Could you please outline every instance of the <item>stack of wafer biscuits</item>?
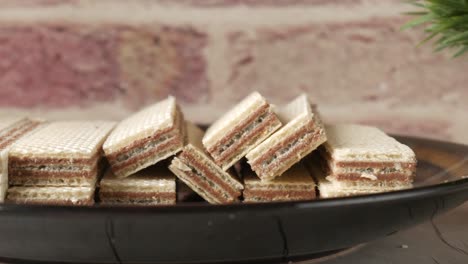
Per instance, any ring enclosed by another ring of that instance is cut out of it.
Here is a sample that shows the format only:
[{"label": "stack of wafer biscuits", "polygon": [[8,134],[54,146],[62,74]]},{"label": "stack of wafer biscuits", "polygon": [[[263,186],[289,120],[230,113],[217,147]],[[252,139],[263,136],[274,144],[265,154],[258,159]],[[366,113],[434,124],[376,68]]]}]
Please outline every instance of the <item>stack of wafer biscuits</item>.
[{"label": "stack of wafer biscuits", "polygon": [[154,205],[161,205],[176,204],[176,185],[175,176],[170,172],[165,164],[161,166],[157,165],[152,166],[137,172],[129,177],[121,178],[116,177],[111,170],[107,171],[100,183],[99,197],[101,204],[118,205],[135,205],[139,206]]},{"label": "stack of wafer biscuits", "polygon": [[252,149],[258,145],[275,131],[280,128],[282,124],[267,101],[258,92],[254,92],[245,98],[209,127],[204,136],[202,141],[205,148],[217,164],[224,170],[228,169],[246,155]]},{"label": "stack of wafer biscuits", "polygon": [[328,125],[326,128],[328,139],[321,151],[322,161],[325,165],[326,173],[326,177],[318,177],[318,184],[321,197],[326,197],[349,196],[358,194],[382,192],[410,188],[412,185],[416,168],[416,158],[414,152],[407,146],[400,143],[377,128],[359,125],[343,124],[338,125]]},{"label": "stack of wafer biscuits", "polygon": [[174,157],[169,167],[170,170],[181,180],[207,201],[214,204],[229,203],[239,201],[243,187],[236,177],[231,172],[227,172],[220,168],[209,156],[204,150],[202,143],[203,131],[191,123],[187,123],[188,143],[183,149],[181,153]]},{"label": "stack of wafer biscuits", "polygon": [[277,109],[276,111],[281,121],[285,125],[271,136],[249,152],[246,156],[248,162],[259,177],[265,181],[271,180],[283,174],[289,168],[295,164],[327,140],[324,127],[316,109],[312,107],[306,95],[303,94],[296,98],[286,105]]},{"label": "stack of wafer biscuits", "polygon": [[116,177],[126,177],[175,154],[183,148],[185,139],[185,126],[182,112],[178,106],[174,97],[171,96],[166,99],[150,106],[134,114],[120,122],[109,136],[105,142],[103,148],[112,170]]},{"label": "stack of wafer biscuits", "polygon": [[8,155],[10,147],[13,143],[33,130],[42,122],[22,117],[0,117],[0,202],[3,202],[5,198],[7,187],[8,189]]},{"label": "stack of wafer biscuits", "polygon": [[111,130],[114,126],[114,122],[86,121],[72,121],[68,122],[55,122],[46,124],[29,135],[16,142],[11,148],[9,154],[9,186],[7,200],[17,203],[32,203],[49,204],[88,205],[94,203],[94,194],[95,184],[102,169],[102,144]]},{"label": "stack of wafer biscuits", "polygon": [[[311,104],[306,95],[301,95],[283,106],[277,107],[269,104],[265,98],[255,91],[245,98],[205,131],[186,121],[174,97],[170,96],[128,117],[116,125],[112,122],[82,121],[42,123],[24,118],[0,118],[0,202],[7,188],[7,200],[16,203],[26,203],[72,205],[89,205],[94,203],[94,192],[98,190],[98,202],[109,205],[145,206],[175,204],[181,191],[177,189],[177,180],[185,187],[184,195],[180,195],[183,201],[195,193],[207,202],[214,204],[266,202],[308,200],[316,198],[317,188],[321,197],[338,197],[397,190],[411,187],[416,167],[416,157],[412,150],[376,128],[356,125],[323,125],[316,106]],[[100,175],[107,163],[109,167],[101,180]]]},{"label": "stack of wafer biscuits", "polygon": [[176,202],[176,185],[175,176],[168,170],[166,162],[162,162],[181,151],[185,144],[186,139],[185,124],[183,115],[174,97],[169,97],[146,108],[132,115],[120,122],[109,136],[103,146],[106,157],[111,167],[100,183],[99,198],[103,204],[149,206],[154,205],[173,204]]}]

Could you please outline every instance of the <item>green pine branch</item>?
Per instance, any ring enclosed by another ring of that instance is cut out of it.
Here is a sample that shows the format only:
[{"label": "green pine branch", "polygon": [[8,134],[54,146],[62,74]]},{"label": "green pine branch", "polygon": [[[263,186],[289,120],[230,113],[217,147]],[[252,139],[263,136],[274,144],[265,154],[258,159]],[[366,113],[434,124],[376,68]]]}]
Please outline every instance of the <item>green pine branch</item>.
[{"label": "green pine branch", "polygon": [[421,11],[409,12],[406,14],[417,16],[402,27],[402,29],[406,29],[421,26],[425,26],[426,38],[420,42],[418,46],[425,43],[430,40],[436,38],[435,44],[435,51],[438,51],[446,49],[455,49],[454,57],[458,57],[468,51],[468,0],[409,0],[410,3],[418,7]]}]

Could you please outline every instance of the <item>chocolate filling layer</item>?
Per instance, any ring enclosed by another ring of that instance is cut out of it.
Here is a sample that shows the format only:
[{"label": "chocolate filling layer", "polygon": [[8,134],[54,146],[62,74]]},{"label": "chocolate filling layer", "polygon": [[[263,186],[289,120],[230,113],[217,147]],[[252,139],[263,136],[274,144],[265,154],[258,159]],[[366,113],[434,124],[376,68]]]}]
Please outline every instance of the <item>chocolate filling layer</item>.
[{"label": "chocolate filling layer", "polygon": [[[412,182],[414,177],[399,173],[388,173],[386,174],[376,174],[377,180],[378,181],[393,181]],[[339,174],[333,175],[336,179],[337,180],[358,181],[377,181],[375,180],[365,177],[361,176],[364,174],[358,173],[348,173],[344,174]]]},{"label": "chocolate filling layer", "polygon": [[234,144],[230,146],[228,150],[224,151],[220,157],[214,157],[216,162],[221,165],[221,167],[232,162],[239,154],[244,152],[248,148],[252,147],[253,143],[258,141],[258,139],[273,131],[274,124],[279,122],[278,118],[272,113],[267,113],[260,123],[251,130],[247,131],[239,138],[238,138]]},{"label": "chocolate filling layer", "polygon": [[146,199],[140,198],[133,199],[133,198],[128,199],[124,198],[105,198],[107,199],[101,201],[100,203],[106,205],[113,205],[117,206],[119,205],[124,206],[122,205],[140,206],[144,206],[163,205],[171,205],[176,203],[175,199],[155,198]]},{"label": "chocolate filling layer", "polygon": [[319,128],[308,132],[308,128],[304,128],[289,137],[280,145],[273,148],[252,163],[252,168],[261,178],[268,179],[280,174],[290,167],[299,159],[306,155],[321,144],[324,135],[323,130]]},{"label": "chocolate filling layer", "polygon": [[[174,149],[182,146],[182,139],[175,136],[166,138],[164,141],[156,142],[152,142],[144,147],[133,150],[133,154],[126,159],[120,162],[116,162],[114,159],[109,161],[114,171],[118,171],[126,167],[144,159],[152,156],[156,154],[161,153],[159,154],[165,153],[170,149]],[[161,156],[160,154],[156,156]]]},{"label": "chocolate filling layer", "polygon": [[361,162],[357,161],[349,162],[339,161],[335,163],[335,166],[341,168],[365,168],[369,167],[376,168],[394,168],[398,166],[404,169],[414,170],[416,167],[416,162]]},{"label": "chocolate filling layer", "polygon": [[[117,166],[112,166],[113,174],[120,175],[127,175],[137,171],[142,167],[146,167],[172,155],[176,153],[180,148],[181,144],[179,139],[174,139],[169,142],[167,142],[137,156],[125,162],[121,163]],[[157,157],[154,156],[157,154]]]},{"label": "chocolate filling layer", "polygon": [[244,191],[244,195],[245,201],[280,201],[301,200],[314,199],[316,196],[315,189],[308,191],[278,191],[280,190],[272,191],[266,191],[248,190]]},{"label": "chocolate filling layer", "polygon": [[[232,186],[231,179],[227,179],[225,174],[220,173],[216,173],[217,169],[212,167],[206,162],[203,164],[199,161],[203,159],[198,155],[189,151],[185,150],[178,156],[186,165],[194,170],[196,174],[203,178],[208,182],[213,182],[224,194],[225,192],[229,195],[225,198],[235,199],[241,195],[240,191],[236,189]],[[211,183],[209,184],[217,190]]]},{"label": "chocolate filling layer", "polygon": [[101,189],[99,192],[99,196],[101,200],[113,199],[130,200],[146,200],[144,201],[159,200],[163,199],[166,200],[176,200],[176,193],[174,192],[160,192],[156,191],[150,192],[134,192],[130,191],[122,192],[123,191],[117,192],[109,192]]},{"label": "chocolate filling layer", "polygon": [[175,167],[170,166],[171,170],[186,184],[193,190],[201,196],[206,200],[210,202],[221,203],[226,203],[230,202],[225,196],[221,195],[213,190],[210,186],[204,179],[199,177],[199,175],[195,173],[193,169],[190,171],[181,170]]},{"label": "chocolate filling layer", "polygon": [[9,181],[10,186],[72,186],[70,187],[77,186],[94,186],[96,181],[95,177],[70,177],[64,178],[59,176],[57,177],[43,177],[37,178],[39,177],[30,178],[14,179]]},{"label": "chocolate filling layer", "polygon": [[101,153],[98,153],[88,158],[54,158],[48,157],[50,158],[36,157],[38,158],[32,157],[25,157],[9,156],[9,167],[30,166],[62,166],[66,165],[77,166],[93,166],[98,158],[99,159],[102,155]]},{"label": "chocolate filling layer", "polygon": [[229,144],[229,140],[230,141],[238,135],[243,133],[248,126],[257,119],[257,120],[261,117],[268,113],[269,109],[269,105],[265,104],[251,114],[245,119],[241,122],[235,126],[220,139],[211,146],[207,147],[207,151],[213,155],[219,155],[225,148],[224,146]]}]

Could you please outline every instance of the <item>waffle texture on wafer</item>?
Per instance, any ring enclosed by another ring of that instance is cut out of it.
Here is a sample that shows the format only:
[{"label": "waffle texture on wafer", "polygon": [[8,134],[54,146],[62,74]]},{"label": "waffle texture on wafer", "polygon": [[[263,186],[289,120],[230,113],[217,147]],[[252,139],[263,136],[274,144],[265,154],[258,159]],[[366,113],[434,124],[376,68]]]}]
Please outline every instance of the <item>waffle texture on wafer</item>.
[{"label": "waffle texture on wafer", "polygon": [[109,136],[103,146],[105,154],[116,177],[125,177],[156,163],[179,152],[184,145],[184,122],[182,113],[177,105],[174,97],[168,97],[168,98],[144,109],[121,121]]},{"label": "waffle texture on wafer", "polygon": [[128,177],[122,178],[116,177],[111,170],[107,171],[100,183],[99,197],[101,203],[105,204],[122,205],[136,205],[143,206],[169,204],[176,204],[176,183],[174,174],[171,172],[164,166],[155,165],[142,170]]},{"label": "waffle texture on wafer", "polygon": [[245,188],[243,194],[244,202],[259,202],[282,201],[307,200],[316,198],[315,188],[316,184],[305,167],[300,163],[298,163],[285,172],[281,177],[278,177],[270,181],[263,181],[257,177],[253,171],[247,170],[244,174],[244,182]]},{"label": "waffle texture on wafer", "polygon": [[7,198],[7,202],[19,204],[35,204],[58,205],[94,205],[94,194],[95,188],[94,186],[88,187],[63,187],[65,186],[57,187],[33,186],[16,186],[8,189]]},{"label": "waffle texture on wafer", "polygon": [[358,125],[341,124],[339,125],[326,125],[328,139],[320,153],[322,157],[322,163],[325,170],[325,176],[319,179],[319,188],[323,197],[348,196],[356,194],[372,193],[411,188],[416,168],[416,158],[414,152],[407,146],[400,143],[377,128]]},{"label": "waffle texture on wafer", "polygon": [[255,92],[248,96],[224,115],[211,126],[209,128],[203,138],[203,145],[218,165],[225,171],[242,158],[253,148],[264,140],[281,126],[281,122],[265,99],[259,93]]},{"label": "waffle texture on wafer", "polygon": [[312,108],[310,103],[306,95],[301,95],[293,100],[285,106],[277,108],[275,111],[280,119],[284,126],[277,131],[264,141],[249,152],[246,156],[248,162],[259,177],[263,180],[271,180],[279,176],[289,168],[298,162],[304,157],[326,141],[326,133],[322,122],[315,108]]},{"label": "waffle texture on wafer", "polygon": [[204,152],[201,140],[203,136],[203,131],[194,125],[187,123],[188,138],[189,142],[177,156],[173,158],[169,168],[177,177],[207,201],[215,204],[237,202],[244,186],[230,173],[223,170],[210,158],[208,154]]},{"label": "waffle texture on wafer", "polygon": [[5,197],[8,186],[8,156],[10,148],[17,140],[26,135],[39,126],[39,124],[42,122],[37,120],[32,120],[28,118],[22,117],[0,117],[0,202],[3,202]]},{"label": "waffle texture on wafer", "polygon": [[94,186],[102,164],[102,144],[111,130],[114,126],[114,122],[94,121],[66,121],[49,123],[38,129],[29,135],[17,141],[11,148],[9,154],[9,181],[10,185],[15,185],[32,186],[36,185],[45,186]]}]

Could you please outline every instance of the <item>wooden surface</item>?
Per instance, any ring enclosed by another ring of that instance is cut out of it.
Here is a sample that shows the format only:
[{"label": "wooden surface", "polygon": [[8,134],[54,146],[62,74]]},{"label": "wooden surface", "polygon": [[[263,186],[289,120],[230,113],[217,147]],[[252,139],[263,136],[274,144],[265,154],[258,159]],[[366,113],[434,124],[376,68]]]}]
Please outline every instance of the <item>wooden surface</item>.
[{"label": "wooden surface", "polygon": [[[436,218],[431,222],[424,223],[412,228],[366,244],[348,253],[322,261],[319,263],[332,264],[377,264],[406,263],[425,264],[429,263],[440,264],[464,264],[468,263],[468,203],[465,204]],[[307,261],[302,263],[317,263],[317,261]]]}]

